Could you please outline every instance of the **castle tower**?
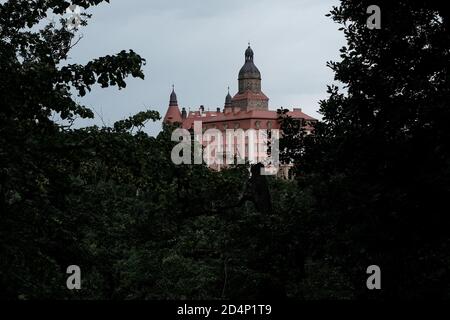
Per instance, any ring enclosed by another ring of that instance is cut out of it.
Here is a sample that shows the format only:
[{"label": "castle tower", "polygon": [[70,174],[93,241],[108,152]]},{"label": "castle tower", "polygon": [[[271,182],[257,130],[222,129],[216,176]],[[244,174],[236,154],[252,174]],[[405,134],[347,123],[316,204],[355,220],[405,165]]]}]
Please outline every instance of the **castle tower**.
[{"label": "castle tower", "polygon": [[172,86],[172,92],[170,96],[169,108],[168,109],[166,114],[164,118],[164,123],[182,123],[182,115],[179,109],[178,105],[177,96],[174,90],[174,86]]},{"label": "castle tower", "polygon": [[268,106],[269,98],[261,91],[261,74],[260,72],[254,63],[254,53],[249,43],[249,45],[245,53],[245,62],[239,73],[239,92],[232,98],[232,104],[234,109],[239,109],[243,111],[258,110],[268,110]]},{"label": "castle tower", "polygon": [[228,86],[228,93],[225,99],[225,103],[224,108],[225,108],[225,112],[227,112],[231,110],[232,110],[233,105],[232,100],[232,98],[230,94],[230,89]]}]

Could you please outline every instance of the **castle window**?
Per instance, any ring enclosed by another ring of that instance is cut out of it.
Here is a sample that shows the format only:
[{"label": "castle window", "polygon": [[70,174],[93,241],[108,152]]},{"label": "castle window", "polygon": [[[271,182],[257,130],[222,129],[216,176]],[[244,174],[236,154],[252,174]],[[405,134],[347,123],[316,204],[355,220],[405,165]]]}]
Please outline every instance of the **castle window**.
[{"label": "castle window", "polygon": [[267,126],[268,129],[271,130],[273,126],[272,123],[272,121],[268,121]]},{"label": "castle window", "polygon": [[255,124],[256,129],[260,129],[261,127],[261,121],[256,121]]},{"label": "castle window", "polygon": [[228,129],[228,125],[226,124],[223,125],[224,130],[227,130]]},{"label": "castle window", "polygon": [[235,129],[239,129],[240,128],[240,124],[239,123],[235,123],[234,126]]}]

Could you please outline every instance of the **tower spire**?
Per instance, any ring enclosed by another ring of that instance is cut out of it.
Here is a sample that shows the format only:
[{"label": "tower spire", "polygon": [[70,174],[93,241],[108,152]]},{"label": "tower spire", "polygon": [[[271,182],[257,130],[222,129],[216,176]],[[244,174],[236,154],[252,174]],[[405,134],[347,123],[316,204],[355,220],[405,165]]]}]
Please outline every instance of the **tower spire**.
[{"label": "tower spire", "polygon": [[225,100],[225,108],[232,107],[232,98],[230,94],[230,88],[228,85],[228,93]]},{"label": "tower spire", "polygon": [[164,123],[182,123],[183,121],[183,116],[180,111],[178,107],[177,95],[176,95],[175,91],[175,87],[176,86],[172,85],[172,91],[170,95],[170,100],[169,107],[166,114],[164,118]]},{"label": "tower spire", "polygon": [[172,88],[172,92],[170,96],[170,102],[169,106],[178,106],[177,97],[176,93],[175,92],[175,86],[173,83]]},{"label": "tower spire", "polygon": [[248,47],[246,51],[245,52],[245,61],[248,62],[253,62],[254,54],[254,53],[251,47],[250,42],[248,43]]}]

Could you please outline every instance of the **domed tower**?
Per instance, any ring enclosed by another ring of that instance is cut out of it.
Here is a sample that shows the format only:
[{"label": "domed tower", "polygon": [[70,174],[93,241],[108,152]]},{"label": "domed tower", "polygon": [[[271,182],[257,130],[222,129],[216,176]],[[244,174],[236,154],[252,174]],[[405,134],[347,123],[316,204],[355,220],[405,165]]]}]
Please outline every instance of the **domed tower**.
[{"label": "domed tower", "polygon": [[261,92],[261,74],[260,72],[254,63],[254,53],[249,44],[248,48],[245,52],[245,64],[241,69],[239,73],[239,93],[243,93],[247,90],[250,90],[254,92]]},{"label": "domed tower", "polygon": [[254,53],[249,43],[249,45],[245,53],[245,62],[239,73],[239,93],[232,99],[233,107],[238,108],[244,111],[257,110],[268,110],[268,105],[269,99],[261,90],[261,74],[260,72],[254,63]]}]

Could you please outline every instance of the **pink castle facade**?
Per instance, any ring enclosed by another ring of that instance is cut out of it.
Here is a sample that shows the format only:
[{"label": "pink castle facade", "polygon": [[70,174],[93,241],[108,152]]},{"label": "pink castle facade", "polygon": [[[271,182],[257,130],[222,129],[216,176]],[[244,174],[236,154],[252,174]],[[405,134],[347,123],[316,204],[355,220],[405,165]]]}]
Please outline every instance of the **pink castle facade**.
[{"label": "pink castle facade", "polygon": [[[239,73],[239,91],[232,98],[228,91],[223,109],[217,107],[216,111],[206,111],[202,105],[197,111],[186,111],[185,107],[180,111],[176,94],[174,88],[171,94],[169,106],[164,119],[164,123],[177,124],[183,129],[194,130],[194,122],[201,121],[203,131],[210,129],[217,129],[224,133],[228,130],[232,129],[236,130],[241,129],[245,131],[249,129],[260,130],[271,130],[280,128],[277,111],[273,110],[269,110],[269,99],[262,91],[261,84],[262,80],[260,72],[254,63],[254,53],[250,46],[245,52],[245,62]],[[306,131],[311,131],[313,123],[318,120],[302,112],[301,108],[294,108],[287,114],[297,120],[301,120],[305,127]],[[287,177],[288,168],[284,168],[279,174],[280,176]]]}]

